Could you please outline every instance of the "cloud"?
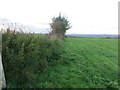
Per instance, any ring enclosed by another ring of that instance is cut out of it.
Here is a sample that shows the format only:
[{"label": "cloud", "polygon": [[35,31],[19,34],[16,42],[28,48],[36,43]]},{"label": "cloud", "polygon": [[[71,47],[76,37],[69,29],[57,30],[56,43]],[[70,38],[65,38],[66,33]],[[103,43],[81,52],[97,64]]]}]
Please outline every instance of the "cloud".
[{"label": "cloud", "polygon": [[0,24],[5,24],[12,23],[11,20],[8,19],[3,17],[0,17]]},{"label": "cloud", "polygon": [[[3,17],[3,19],[1,16],[0,21],[0,25],[1,23],[0,28],[7,27],[5,28],[9,27],[14,30],[14,29],[19,30],[20,28],[23,29],[28,32],[41,33],[48,33],[50,30],[47,23],[43,23],[39,23],[36,25],[37,24],[32,25],[28,24],[30,25],[22,25],[24,24],[14,22],[8,19]],[[46,26],[47,24],[47,27],[43,27],[42,28],[40,24],[42,24],[44,26],[45,25]],[[4,26],[3,27],[3,25],[4,25]]]}]

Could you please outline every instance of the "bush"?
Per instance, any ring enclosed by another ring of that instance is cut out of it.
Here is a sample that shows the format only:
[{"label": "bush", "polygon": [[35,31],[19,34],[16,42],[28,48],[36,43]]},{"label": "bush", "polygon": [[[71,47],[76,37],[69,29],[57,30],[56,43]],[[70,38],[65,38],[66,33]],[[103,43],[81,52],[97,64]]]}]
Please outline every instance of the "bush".
[{"label": "bush", "polygon": [[50,26],[52,30],[53,31],[49,33],[52,34],[57,34],[58,36],[62,36],[64,38],[63,36],[65,35],[66,31],[67,30],[71,28],[70,24],[67,18],[63,16],[61,16],[61,12],[58,17],[53,17],[52,19],[52,23],[50,23]]},{"label": "bush", "polygon": [[2,40],[3,38],[2,47],[2,53],[3,63],[5,71],[6,79],[8,83],[10,82],[15,84],[18,85],[25,85],[26,83],[35,81],[36,79],[33,74],[40,73],[49,67],[49,62],[51,62],[60,58],[62,51],[63,42],[62,41],[60,38],[49,38],[45,35],[30,34],[20,33],[6,32],[7,33],[3,33]]}]

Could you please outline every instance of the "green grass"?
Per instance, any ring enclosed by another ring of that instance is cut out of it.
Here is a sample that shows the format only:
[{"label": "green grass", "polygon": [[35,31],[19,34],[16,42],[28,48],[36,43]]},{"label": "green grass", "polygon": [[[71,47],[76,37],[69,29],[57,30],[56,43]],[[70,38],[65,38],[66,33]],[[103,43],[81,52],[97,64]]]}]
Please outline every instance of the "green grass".
[{"label": "green grass", "polygon": [[[91,38],[66,38],[64,44],[64,51],[62,55],[60,60],[52,62],[47,70],[46,70],[41,74],[36,74],[35,76],[37,79],[34,84],[33,82],[29,83],[29,85],[22,87],[29,87],[49,88],[113,88],[118,87],[118,81],[117,83],[118,77],[118,39],[109,39]],[[15,86],[9,84],[8,88],[9,87],[15,87]]]}]

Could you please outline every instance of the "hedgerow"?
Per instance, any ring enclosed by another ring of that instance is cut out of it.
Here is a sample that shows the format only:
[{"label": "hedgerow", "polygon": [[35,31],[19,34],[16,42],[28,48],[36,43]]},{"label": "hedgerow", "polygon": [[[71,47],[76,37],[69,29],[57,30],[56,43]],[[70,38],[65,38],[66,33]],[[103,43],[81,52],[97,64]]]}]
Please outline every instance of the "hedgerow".
[{"label": "hedgerow", "polygon": [[53,36],[50,36],[50,34],[48,38],[48,35],[32,34],[9,31],[2,34],[2,56],[5,73],[7,83],[12,82],[10,83],[14,83],[17,85],[24,85],[29,82],[34,82],[36,79],[34,75],[37,73],[41,73],[42,72],[46,69],[49,68],[49,63],[51,63],[55,60],[59,60],[62,53],[63,42],[61,38],[55,37],[57,38],[49,38]]}]

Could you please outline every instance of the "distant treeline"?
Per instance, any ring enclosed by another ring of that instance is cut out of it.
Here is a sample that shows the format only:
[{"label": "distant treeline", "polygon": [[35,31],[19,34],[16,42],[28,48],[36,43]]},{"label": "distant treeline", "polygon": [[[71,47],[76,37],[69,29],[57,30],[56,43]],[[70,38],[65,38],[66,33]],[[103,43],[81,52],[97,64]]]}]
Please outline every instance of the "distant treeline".
[{"label": "distant treeline", "polygon": [[106,34],[97,34],[99,35],[95,34],[66,34],[67,37],[82,37],[95,38],[120,38],[120,35],[116,35]]}]

